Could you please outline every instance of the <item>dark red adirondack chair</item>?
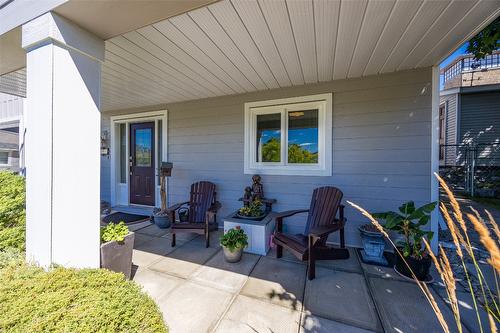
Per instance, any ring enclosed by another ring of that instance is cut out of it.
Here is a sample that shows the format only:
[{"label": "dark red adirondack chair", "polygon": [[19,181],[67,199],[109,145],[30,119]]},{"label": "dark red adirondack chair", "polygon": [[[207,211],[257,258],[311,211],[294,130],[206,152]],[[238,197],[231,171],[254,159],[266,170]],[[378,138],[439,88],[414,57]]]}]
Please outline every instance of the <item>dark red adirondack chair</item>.
[{"label": "dark red adirondack chair", "polygon": [[[205,235],[206,243],[206,247],[209,247],[209,235],[210,231],[217,230],[218,226],[216,220],[216,213],[220,207],[220,203],[216,201],[216,185],[207,181],[201,181],[191,185],[190,196],[190,200],[189,201],[176,204],[168,208],[169,214],[170,214],[172,238],[172,246],[176,246],[176,233],[187,232],[195,233]],[[188,207],[188,221],[184,222],[176,221],[176,213],[180,208],[186,206]]]},{"label": "dark red adirondack chair", "polygon": [[[284,247],[291,252],[299,259],[303,261],[308,261],[308,276],[309,280],[315,279],[315,260],[349,259],[349,253],[345,246],[344,228],[346,221],[344,217],[344,206],[340,204],[343,194],[340,190],[334,187],[327,186],[314,189],[309,209],[285,211],[276,215],[276,229],[273,241],[277,246],[277,258],[282,257]],[[287,234],[282,232],[283,219],[303,212],[308,212],[307,222],[304,234]],[[328,235],[336,231],[340,231],[340,248],[334,248],[326,245]],[[338,212],[340,215],[336,218]]]}]

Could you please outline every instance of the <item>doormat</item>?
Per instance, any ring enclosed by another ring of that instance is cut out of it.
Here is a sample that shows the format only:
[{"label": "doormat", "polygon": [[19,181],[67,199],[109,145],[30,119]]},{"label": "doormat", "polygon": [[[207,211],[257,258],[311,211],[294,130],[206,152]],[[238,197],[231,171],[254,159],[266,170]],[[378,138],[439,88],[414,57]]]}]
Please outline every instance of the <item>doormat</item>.
[{"label": "doormat", "polygon": [[384,267],[394,267],[395,261],[395,257],[394,253],[390,252],[384,252],[384,256],[387,262],[387,265],[366,261],[363,260],[363,256],[361,254],[362,248],[357,248],[356,251],[357,249],[358,256],[363,263],[370,265],[374,265]]},{"label": "doormat", "polygon": [[149,216],[132,214],[120,212],[115,212],[113,213],[108,215],[103,218],[102,218],[101,222],[105,224],[112,223],[110,222],[117,223],[118,223],[122,221],[126,224],[128,224],[128,225],[142,222],[151,220]]}]

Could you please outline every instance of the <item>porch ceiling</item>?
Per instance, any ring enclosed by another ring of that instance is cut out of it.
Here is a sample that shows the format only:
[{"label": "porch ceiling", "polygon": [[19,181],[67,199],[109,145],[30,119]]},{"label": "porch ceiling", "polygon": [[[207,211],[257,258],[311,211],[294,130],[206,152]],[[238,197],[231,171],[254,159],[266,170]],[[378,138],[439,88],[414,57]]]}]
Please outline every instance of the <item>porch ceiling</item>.
[{"label": "porch ceiling", "polygon": [[224,0],[110,39],[106,41],[106,60],[103,66],[103,110],[110,110],[140,107],[217,96],[364,76],[435,65],[497,16],[500,11],[499,1],[487,0],[466,1],[458,0],[426,1],[378,0],[343,1],[339,0],[267,1],[247,0]]}]

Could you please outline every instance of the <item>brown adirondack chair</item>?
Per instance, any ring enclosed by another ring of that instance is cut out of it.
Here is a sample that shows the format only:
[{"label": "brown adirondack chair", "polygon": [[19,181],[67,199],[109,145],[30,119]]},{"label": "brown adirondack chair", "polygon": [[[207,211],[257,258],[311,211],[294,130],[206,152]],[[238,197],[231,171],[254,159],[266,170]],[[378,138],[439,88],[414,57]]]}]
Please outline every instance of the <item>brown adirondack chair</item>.
[{"label": "brown adirondack chair", "polygon": [[[216,185],[207,181],[200,181],[191,185],[190,196],[190,200],[189,201],[176,204],[168,208],[171,222],[172,242],[172,246],[176,246],[176,233],[189,232],[205,235],[206,243],[206,247],[208,248],[210,239],[209,235],[210,231],[217,230],[218,226],[216,220],[216,213],[220,207],[220,203],[216,201]],[[188,206],[188,221],[184,222],[176,221],[176,213],[182,206]]]},{"label": "brown adirondack chair", "polygon": [[[344,206],[340,204],[343,194],[340,190],[334,187],[327,186],[314,189],[309,209],[285,211],[276,215],[276,229],[273,240],[277,247],[277,257],[281,259],[284,247],[291,252],[299,259],[303,261],[308,261],[308,276],[309,280],[315,279],[315,260],[349,259],[349,253],[345,246],[344,228],[346,221],[344,217]],[[299,213],[304,213],[308,211],[308,216],[304,234],[295,235],[283,233],[282,230],[283,219]],[[329,234],[336,231],[340,231],[340,248],[327,247],[326,242]],[[339,212],[339,217],[336,219],[337,211]]]}]

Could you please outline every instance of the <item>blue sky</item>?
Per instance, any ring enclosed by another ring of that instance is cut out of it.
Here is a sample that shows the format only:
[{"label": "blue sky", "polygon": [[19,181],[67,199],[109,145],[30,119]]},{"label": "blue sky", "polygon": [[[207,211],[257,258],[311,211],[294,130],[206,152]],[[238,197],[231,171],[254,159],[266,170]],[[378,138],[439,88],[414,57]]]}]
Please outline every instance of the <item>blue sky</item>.
[{"label": "blue sky", "polygon": [[[466,54],[466,49],[468,42],[466,42],[459,48],[454,52],[440,64],[440,68],[442,68],[449,64],[451,62],[457,57],[461,55]],[[443,78],[444,77],[440,76],[440,86],[442,90],[443,88]]]}]

